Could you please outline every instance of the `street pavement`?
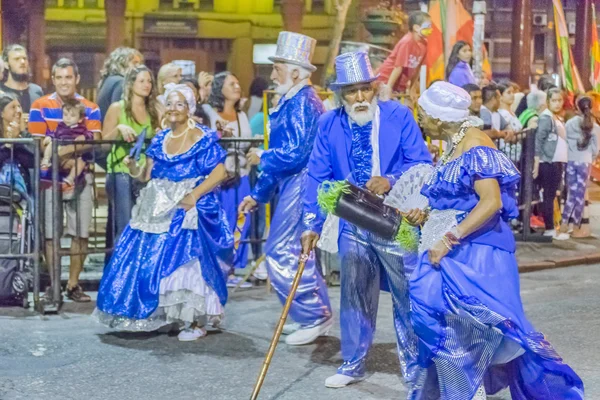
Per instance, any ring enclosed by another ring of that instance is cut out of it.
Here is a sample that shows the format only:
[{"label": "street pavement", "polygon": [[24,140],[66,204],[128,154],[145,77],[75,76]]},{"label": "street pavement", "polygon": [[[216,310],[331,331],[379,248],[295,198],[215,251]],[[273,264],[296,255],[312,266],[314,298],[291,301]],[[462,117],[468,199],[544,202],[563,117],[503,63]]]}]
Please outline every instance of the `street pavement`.
[{"label": "street pavement", "polygon": [[[20,311],[0,309],[0,400],[57,400],[176,399],[180,400],[203,399],[226,400],[248,399],[260,367],[280,311],[280,306],[274,294],[270,294],[263,287],[233,294],[227,306],[226,330],[191,343],[178,342],[174,334],[134,334],[112,333],[89,318],[93,305],[66,304],[62,314],[43,317]],[[590,400],[600,399],[599,346],[600,318],[597,313],[600,302],[600,264],[537,272],[521,275],[523,301],[528,315],[538,330],[544,332],[562,356],[582,377],[586,386],[586,398]],[[316,344],[292,348],[280,342],[259,399],[297,400],[404,399],[407,393],[399,378],[389,296],[384,293],[381,297],[376,340],[371,352],[368,364],[369,375],[366,381],[341,390],[326,389],[323,383],[326,377],[334,373],[341,360],[339,350],[339,329],[337,325],[330,337],[320,338]],[[331,294],[336,313],[339,301],[339,288],[332,288]],[[497,400],[511,399],[507,391],[488,398]]]}]

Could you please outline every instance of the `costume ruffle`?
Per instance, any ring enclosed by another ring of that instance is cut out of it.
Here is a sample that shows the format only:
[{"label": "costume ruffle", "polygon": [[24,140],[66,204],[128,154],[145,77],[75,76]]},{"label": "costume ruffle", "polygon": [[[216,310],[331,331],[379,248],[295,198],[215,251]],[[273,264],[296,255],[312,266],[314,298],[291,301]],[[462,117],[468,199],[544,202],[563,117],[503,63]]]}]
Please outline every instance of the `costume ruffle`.
[{"label": "costume ruffle", "polygon": [[[453,208],[464,211],[470,211],[479,201],[474,189],[474,181],[482,179],[497,179],[500,187],[503,205],[502,215],[505,220],[517,217],[519,212],[514,195],[521,175],[511,160],[503,153],[493,148],[482,146],[478,146],[470,149],[435,172],[429,183],[424,186],[422,194],[430,198],[430,204],[435,208]],[[455,201],[459,198],[465,201]]]},{"label": "costume ruffle", "polygon": [[350,124],[352,132],[352,140],[351,155],[354,165],[353,175],[356,183],[359,187],[364,187],[371,177],[372,165],[373,149],[371,143],[372,121],[362,126],[352,123]]}]

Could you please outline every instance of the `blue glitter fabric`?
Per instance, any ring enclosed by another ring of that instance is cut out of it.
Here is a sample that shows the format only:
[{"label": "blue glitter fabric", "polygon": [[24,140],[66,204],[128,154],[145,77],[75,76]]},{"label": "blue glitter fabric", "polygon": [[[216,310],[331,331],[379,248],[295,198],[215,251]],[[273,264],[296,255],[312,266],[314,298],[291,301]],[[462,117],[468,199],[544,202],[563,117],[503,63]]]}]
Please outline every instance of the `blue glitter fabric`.
[{"label": "blue glitter fabric", "polygon": [[[317,122],[324,111],[323,104],[312,87],[304,86],[293,95],[283,97],[277,107],[270,115],[271,132],[268,150],[262,153],[260,167],[262,171],[252,193],[252,197],[262,203],[268,202],[277,190],[279,194],[277,205],[273,214],[269,236],[265,245],[266,263],[271,283],[282,303],[286,300],[298,267],[298,258],[301,252],[300,240],[303,230],[303,210],[302,197],[306,187],[306,167],[318,128]],[[327,286],[313,255],[307,262],[289,314],[290,318],[304,327],[315,326],[331,318],[332,313],[327,291]]]},{"label": "blue glitter fabric", "polygon": [[373,149],[371,144],[372,122],[370,122],[361,127],[355,123],[351,123],[352,135],[352,143],[351,154],[354,164],[354,168],[353,173],[354,179],[358,186],[364,187],[371,177]]},{"label": "blue glitter fabric", "polygon": [[514,240],[505,220],[518,214],[514,193],[520,175],[507,157],[496,149],[485,147],[474,147],[440,169],[422,192],[428,197],[433,210],[457,210],[469,213],[479,202],[473,184],[479,179],[496,179],[500,185],[503,207],[499,213],[476,232],[461,240],[460,244],[441,260],[438,268],[429,263],[427,250],[422,253],[417,267],[410,277],[409,290],[412,308],[411,318],[415,332],[419,339],[419,365],[408,399],[471,400],[480,385],[484,384],[487,394],[494,394],[509,386],[513,400],[583,399],[583,383],[577,375],[560,357],[543,335],[537,332],[525,316],[521,301],[518,268],[514,251]]},{"label": "blue glitter fabric", "polygon": [[[172,220],[170,228],[155,233],[150,225],[148,229],[136,228],[128,225],[123,232],[103,276],[98,293],[97,309],[106,315],[140,321],[148,318],[158,307],[160,281],[174,272],[177,268],[194,260],[199,260],[203,279],[219,298],[220,304],[225,305],[227,298],[226,278],[217,258],[228,259],[233,253],[233,238],[220,203],[218,194],[214,191],[203,195],[196,203],[197,219],[197,229],[181,228],[187,213],[178,207],[168,209],[166,213]],[[190,190],[201,182],[219,164],[224,162],[226,153],[217,142],[218,138],[215,132],[199,126],[206,134],[185,153],[171,157],[163,151],[163,143],[170,130],[165,130],[157,135],[146,153],[154,162],[149,186],[169,185],[176,188],[180,184],[188,184]],[[140,195],[136,207],[152,204],[161,205],[149,190]],[[163,212],[156,207],[148,212],[153,215]]]}]

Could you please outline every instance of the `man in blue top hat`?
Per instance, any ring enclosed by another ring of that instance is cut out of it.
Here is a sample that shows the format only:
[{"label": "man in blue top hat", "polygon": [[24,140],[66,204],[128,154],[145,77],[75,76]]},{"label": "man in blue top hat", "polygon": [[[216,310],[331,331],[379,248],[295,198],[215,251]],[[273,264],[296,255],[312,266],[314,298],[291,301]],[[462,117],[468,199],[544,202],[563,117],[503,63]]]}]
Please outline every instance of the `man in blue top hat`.
[{"label": "man in blue top hat", "polygon": [[[308,185],[304,196],[305,210],[302,245],[305,252],[315,247],[325,219],[317,205],[317,189],[322,182],[328,180],[346,180],[383,197],[406,170],[418,164],[432,162],[421,132],[408,108],[394,101],[378,101],[378,85],[367,54],[363,52],[343,53],[336,58],[337,81],[331,85],[340,98],[342,106],[323,115],[319,122],[319,130],[308,165]],[[358,228],[344,220],[340,220],[338,241],[341,260],[341,305],[340,310],[341,342],[343,362],[336,374],[326,379],[326,386],[336,388],[362,380],[365,374],[365,360],[374,336],[381,282],[387,281],[392,297],[399,356],[404,378],[408,381],[413,380],[417,357],[417,342],[410,323],[407,281],[417,254],[408,254],[395,243]]]},{"label": "man in blue top hat", "polygon": [[[269,114],[270,134],[268,150],[250,149],[247,162],[251,165],[260,165],[261,173],[251,195],[244,198],[239,207],[239,212],[247,212],[256,208],[257,203],[268,203],[277,190],[279,198],[271,223],[270,232],[265,248],[267,270],[273,286],[283,304],[289,294],[296,271],[301,250],[300,239],[303,230],[302,219],[303,206],[302,199],[306,186],[307,172],[306,167],[318,128],[317,123],[324,110],[323,104],[310,84],[309,78],[316,69],[311,63],[317,40],[300,34],[289,32],[280,32],[275,56],[270,58],[274,63],[271,78],[277,86],[275,91],[282,96],[278,104]],[[285,342],[290,345],[301,345],[310,343],[328,332],[332,324],[332,313],[325,282],[313,256],[308,260],[289,313],[294,323],[284,326],[284,334],[289,334]]]}]

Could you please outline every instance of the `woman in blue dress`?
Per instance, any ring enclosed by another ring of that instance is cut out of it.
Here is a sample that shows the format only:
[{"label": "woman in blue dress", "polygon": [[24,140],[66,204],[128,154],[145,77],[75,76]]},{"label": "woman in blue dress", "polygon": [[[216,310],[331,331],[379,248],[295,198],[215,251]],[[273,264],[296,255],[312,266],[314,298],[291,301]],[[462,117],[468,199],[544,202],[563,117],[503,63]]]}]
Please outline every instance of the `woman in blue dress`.
[{"label": "woman in blue dress", "polygon": [[429,200],[429,212],[422,230],[419,264],[411,276],[409,290],[412,306],[412,322],[419,341],[419,364],[418,377],[409,394],[409,399],[446,399],[459,400],[486,399],[486,392],[493,394],[509,386],[513,400],[583,399],[583,383],[573,370],[565,364],[543,334],[537,332],[525,316],[520,296],[518,268],[515,255],[515,242],[507,221],[519,215],[514,193],[520,176],[510,160],[494,147],[494,143],[469,120],[470,97],[464,90],[445,82],[437,82],[424,92],[418,102],[420,124],[428,136],[448,142],[446,152],[422,192]]},{"label": "woman in blue dress", "polygon": [[142,191],[132,212],[132,219],[122,234],[100,284],[96,309],[93,314],[99,321],[114,329],[128,331],[152,331],[167,325],[177,324],[184,327],[177,338],[183,341],[195,340],[205,335],[204,325],[209,322],[218,325],[227,299],[226,276],[218,260],[232,255],[233,239],[215,189],[226,176],[224,161],[227,153],[218,145],[216,132],[196,124],[191,118],[196,104],[190,88],[184,85],[174,85],[166,94],[165,121],[170,126],[157,135],[146,152],[147,160],[146,165],[138,165],[131,160],[127,161],[131,175],[149,183]]}]

